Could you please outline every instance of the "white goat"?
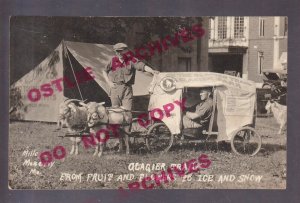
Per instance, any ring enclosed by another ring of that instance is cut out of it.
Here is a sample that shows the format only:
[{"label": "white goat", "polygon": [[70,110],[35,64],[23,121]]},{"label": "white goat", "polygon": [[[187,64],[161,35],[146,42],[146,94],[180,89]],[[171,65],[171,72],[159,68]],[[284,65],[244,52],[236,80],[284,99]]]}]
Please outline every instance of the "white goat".
[{"label": "white goat", "polygon": [[[129,133],[130,125],[132,118],[131,112],[125,111],[121,108],[115,108],[111,109],[104,107],[104,103],[91,102],[86,105],[88,110],[88,126],[90,129],[90,133],[94,134],[94,135],[102,129],[112,129],[110,125],[120,125],[118,126],[125,125],[121,128],[123,128],[124,132],[120,133],[121,129],[113,129],[113,131],[119,131],[117,134],[119,134],[119,152],[122,150],[123,146],[122,138],[124,133],[126,149],[126,154],[129,154]],[[102,156],[104,145],[107,139],[105,133],[99,133],[95,136],[98,139],[94,155]]]},{"label": "white goat", "polygon": [[[59,105],[59,116],[57,126],[58,124],[58,128],[64,127],[64,126],[68,128],[68,133],[75,133],[87,127],[87,108],[84,106],[79,106],[75,105],[74,101],[81,101],[79,100],[74,99],[70,99],[65,101]],[[78,153],[78,146],[81,140],[81,137],[71,137],[70,139],[72,142],[72,147],[70,153],[71,154],[75,153],[76,156]]]},{"label": "white goat", "polygon": [[279,128],[278,134],[282,134],[285,129],[286,131],[287,123],[287,106],[279,104],[278,102],[273,102],[269,100],[266,105],[265,108],[266,109],[268,114],[272,111],[274,116],[274,117],[279,125],[280,125],[280,130]]}]

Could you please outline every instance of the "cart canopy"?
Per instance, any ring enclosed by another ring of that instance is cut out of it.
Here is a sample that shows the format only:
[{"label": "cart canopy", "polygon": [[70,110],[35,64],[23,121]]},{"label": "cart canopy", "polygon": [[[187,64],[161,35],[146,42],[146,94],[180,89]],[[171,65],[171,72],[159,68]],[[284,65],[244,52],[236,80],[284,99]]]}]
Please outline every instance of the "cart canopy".
[{"label": "cart canopy", "polygon": [[[190,98],[183,98],[183,89],[187,87],[212,87],[214,88],[217,101],[217,122],[219,134],[218,137],[218,141],[225,140],[230,140],[233,133],[241,127],[248,125],[253,123],[254,113],[256,101],[256,88],[254,82],[233,76],[223,74],[208,72],[168,72],[166,73],[160,73],[154,77],[149,90],[151,94],[149,105],[149,109],[150,111],[157,108],[164,109],[165,105],[178,101],[183,103]],[[182,111],[176,104],[175,107],[167,117],[166,113],[162,120],[168,127],[173,134],[178,134],[181,132],[182,120]]]}]

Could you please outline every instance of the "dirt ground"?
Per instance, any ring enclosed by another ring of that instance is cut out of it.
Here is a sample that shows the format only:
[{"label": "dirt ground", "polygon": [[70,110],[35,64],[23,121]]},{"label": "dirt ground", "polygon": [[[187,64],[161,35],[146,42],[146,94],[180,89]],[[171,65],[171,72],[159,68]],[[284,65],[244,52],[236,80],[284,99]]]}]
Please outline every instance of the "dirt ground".
[{"label": "dirt ground", "polygon": [[[258,118],[256,129],[262,136],[263,143],[262,148],[258,154],[253,157],[236,155],[229,149],[220,149],[216,150],[216,144],[212,143],[205,147],[203,143],[196,146],[192,144],[181,146],[175,145],[168,153],[161,156],[147,153],[142,146],[138,151],[133,148],[131,155],[119,154],[114,149],[106,150],[102,158],[92,156],[93,152],[93,148],[85,149],[81,143],[79,148],[80,154],[76,156],[67,154],[64,160],[56,160],[52,167],[34,166],[25,166],[24,161],[30,159],[31,162],[39,161],[39,156],[25,156],[23,153],[26,149],[30,151],[35,150],[38,154],[44,151],[51,150],[56,146],[64,146],[69,153],[71,141],[67,138],[59,138],[57,133],[53,132],[57,125],[37,122],[10,122],[9,149],[9,188],[15,189],[116,189],[121,186],[124,187],[142,174],[146,174],[150,175],[160,171],[150,170],[152,171],[141,170],[129,171],[128,166],[132,163],[142,163],[147,164],[164,163],[168,166],[173,163],[179,164],[192,159],[197,158],[202,154],[206,154],[211,161],[211,166],[207,170],[195,173],[183,178],[179,178],[167,184],[162,185],[160,188],[172,189],[215,189],[213,188],[226,189],[232,188],[241,189],[286,189],[286,135],[276,135],[279,127],[275,122],[274,118]],[[199,180],[200,174],[204,174],[211,175],[211,181]],[[73,175],[70,179],[66,178],[66,173],[71,174],[69,175],[82,173],[80,182],[78,176]],[[220,181],[220,177],[226,175],[232,178],[224,181]],[[133,174],[134,178],[132,181],[128,175],[127,180],[124,174]],[[112,146],[115,141],[110,139],[108,146]],[[122,176],[125,180],[119,180]]]}]

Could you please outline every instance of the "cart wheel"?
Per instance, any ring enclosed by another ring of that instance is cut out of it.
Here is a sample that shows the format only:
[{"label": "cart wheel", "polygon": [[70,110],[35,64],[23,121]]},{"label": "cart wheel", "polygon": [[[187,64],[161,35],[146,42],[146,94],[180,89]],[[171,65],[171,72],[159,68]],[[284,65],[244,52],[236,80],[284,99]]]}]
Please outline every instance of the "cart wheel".
[{"label": "cart wheel", "polygon": [[261,148],[262,140],[261,141],[261,136],[256,132],[254,128],[250,127],[243,127],[237,131],[236,132],[233,136],[231,140],[231,147],[233,151],[237,154],[242,155],[248,155],[253,156],[257,154]]},{"label": "cart wheel", "polygon": [[156,152],[161,153],[161,154],[166,152],[170,149],[172,145],[174,140],[174,136],[170,131],[168,127],[163,123],[155,123],[154,125],[150,127],[147,133],[146,140],[146,144],[147,148],[151,153],[155,153]]}]

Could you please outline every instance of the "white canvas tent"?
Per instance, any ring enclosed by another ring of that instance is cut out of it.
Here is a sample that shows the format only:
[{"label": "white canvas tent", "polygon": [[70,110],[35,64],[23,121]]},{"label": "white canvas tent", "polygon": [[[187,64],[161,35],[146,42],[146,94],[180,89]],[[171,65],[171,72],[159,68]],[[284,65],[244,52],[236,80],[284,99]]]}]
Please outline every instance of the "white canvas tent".
[{"label": "white canvas tent", "polygon": [[[89,101],[105,101],[109,106],[110,102],[108,95],[109,88],[103,77],[103,70],[106,65],[114,54],[112,45],[97,44],[63,41],[51,54],[38,65],[11,86],[11,97],[10,105],[16,109],[11,115],[11,119],[38,121],[57,122],[57,117],[59,104],[68,98],[85,99]],[[148,95],[148,87],[152,79],[152,77],[144,73],[137,71],[136,76],[135,83],[133,87],[134,96]],[[94,78],[88,81],[76,83],[75,77],[76,73],[81,72],[88,73],[85,70],[88,66]],[[40,98],[35,101],[29,100],[28,92],[33,89],[40,92]],[[71,83],[76,85],[69,87],[64,80],[66,76]],[[60,90],[57,84],[60,83],[62,87]]]}]

